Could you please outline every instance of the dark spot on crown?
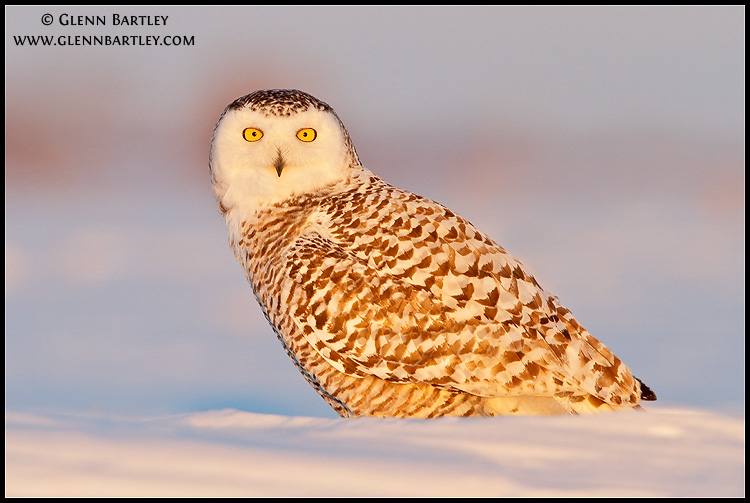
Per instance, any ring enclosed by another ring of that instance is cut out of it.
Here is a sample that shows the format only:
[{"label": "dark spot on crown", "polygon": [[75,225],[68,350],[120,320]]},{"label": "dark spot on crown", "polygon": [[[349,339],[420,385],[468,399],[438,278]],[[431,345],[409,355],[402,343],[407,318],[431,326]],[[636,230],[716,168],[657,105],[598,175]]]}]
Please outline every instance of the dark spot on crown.
[{"label": "dark spot on crown", "polygon": [[255,111],[264,112],[269,115],[280,116],[287,116],[294,113],[307,111],[309,109],[317,109],[323,111],[333,111],[332,107],[309,94],[298,90],[286,89],[272,89],[270,90],[260,90],[241,97],[237,99],[228,105],[227,110],[237,110],[248,107]]}]

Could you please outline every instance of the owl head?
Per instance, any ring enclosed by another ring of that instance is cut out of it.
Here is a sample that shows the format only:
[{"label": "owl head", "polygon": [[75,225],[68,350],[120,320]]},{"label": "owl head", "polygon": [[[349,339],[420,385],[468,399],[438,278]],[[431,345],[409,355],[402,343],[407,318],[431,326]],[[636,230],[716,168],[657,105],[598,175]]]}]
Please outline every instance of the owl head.
[{"label": "owl head", "polygon": [[226,107],[215,128],[211,148],[209,165],[215,192],[222,213],[238,207],[254,208],[279,202],[294,196],[317,190],[346,178],[353,167],[361,164],[343,124],[330,106],[308,94],[297,90],[260,90],[239,98]]}]

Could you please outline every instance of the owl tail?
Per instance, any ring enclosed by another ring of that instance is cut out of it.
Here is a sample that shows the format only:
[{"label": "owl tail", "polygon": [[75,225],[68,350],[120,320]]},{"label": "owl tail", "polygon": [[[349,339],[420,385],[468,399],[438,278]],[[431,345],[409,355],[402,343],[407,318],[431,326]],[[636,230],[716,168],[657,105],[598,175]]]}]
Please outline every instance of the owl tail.
[{"label": "owl tail", "polygon": [[636,377],[636,379],[640,385],[640,398],[645,401],[656,401],[657,397],[655,393],[644,383]]}]

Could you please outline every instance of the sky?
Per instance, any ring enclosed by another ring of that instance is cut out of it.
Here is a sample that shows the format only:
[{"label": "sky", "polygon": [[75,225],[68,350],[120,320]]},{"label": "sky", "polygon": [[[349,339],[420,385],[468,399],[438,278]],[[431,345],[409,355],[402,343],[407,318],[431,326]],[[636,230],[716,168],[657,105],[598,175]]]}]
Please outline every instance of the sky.
[{"label": "sky", "polygon": [[[744,416],[745,368],[745,60],[744,7],[285,7],[110,7],[10,6],[5,8],[6,412],[44,417],[62,412],[147,417],[228,409],[250,413],[334,419],[335,414],[300,377],[272,334],[227,244],[226,230],[213,198],[207,167],[211,132],[224,107],[235,98],[261,88],[299,88],[330,104],[346,125],[364,165],[391,183],[440,202],[466,218],[527,265],[539,282],[657,393],[660,407],[685,407]],[[137,36],[183,41],[182,45],[71,45],[85,37]],[[164,19],[167,23],[153,26],[113,25],[114,14]],[[69,24],[80,16],[103,16],[105,25]],[[29,46],[31,36],[50,36],[56,46]]]}]

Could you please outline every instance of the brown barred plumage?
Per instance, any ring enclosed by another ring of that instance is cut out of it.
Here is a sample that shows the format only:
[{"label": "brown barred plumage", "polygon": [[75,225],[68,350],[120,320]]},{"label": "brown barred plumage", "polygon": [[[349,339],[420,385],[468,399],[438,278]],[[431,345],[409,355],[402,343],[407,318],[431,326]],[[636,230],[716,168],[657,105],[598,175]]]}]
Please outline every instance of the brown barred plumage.
[{"label": "brown barred plumage", "polygon": [[[229,104],[215,128],[210,165],[217,201],[229,227],[230,243],[266,316],[290,357],[313,387],[341,416],[382,416],[431,417],[447,415],[542,414],[589,412],[638,406],[638,401],[657,398],[600,342],[591,336],[511,255],[468,222],[437,203],[391,186],[361,166],[345,128],[330,106],[301,91],[258,91]],[[250,126],[264,132],[260,142],[245,141],[241,132]],[[302,128],[315,128],[318,136],[309,144],[294,135]]]}]

